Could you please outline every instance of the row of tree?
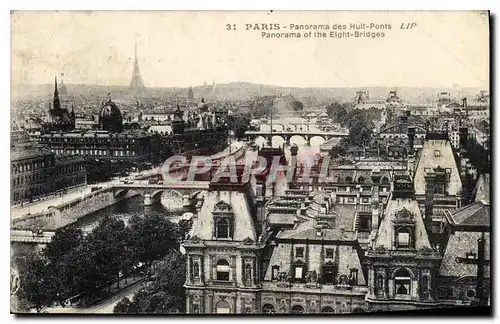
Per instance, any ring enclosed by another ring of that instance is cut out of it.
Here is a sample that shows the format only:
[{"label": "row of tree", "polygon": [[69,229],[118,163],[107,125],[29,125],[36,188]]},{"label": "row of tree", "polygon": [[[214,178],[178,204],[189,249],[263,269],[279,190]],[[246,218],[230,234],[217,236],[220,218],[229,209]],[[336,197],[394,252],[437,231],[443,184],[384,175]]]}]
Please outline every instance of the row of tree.
[{"label": "row of tree", "polygon": [[154,268],[156,269],[150,282],[133,296],[132,300],[125,297],[115,306],[114,313],[121,314],[172,314],[184,312],[185,306],[185,291],[183,286],[186,275],[186,263],[185,258],[179,251],[171,251],[161,260],[155,262]]},{"label": "row of tree", "polygon": [[364,148],[370,145],[373,137],[374,121],[375,120],[381,117],[379,111],[363,110],[359,110],[351,109],[350,105],[346,103],[341,103],[335,102],[326,107],[328,116],[332,118],[334,122],[340,123],[342,127],[346,127],[349,131],[349,135],[343,138],[336,149],[340,155],[351,148]]},{"label": "row of tree", "polygon": [[57,231],[51,241],[41,252],[25,251],[14,257],[14,263],[19,272],[20,286],[18,293],[19,298],[27,308],[35,308],[38,312],[45,307],[50,307],[56,305],[64,306],[66,301],[76,295],[82,303],[89,303],[100,297],[108,291],[114,283],[119,286],[119,278],[138,275],[140,270],[148,274],[154,261],[159,260],[172,251],[178,251],[181,239],[185,236],[186,228],[182,228],[166,219],[162,214],[142,216],[132,216],[127,225],[121,220],[111,217],[106,217],[102,219],[96,228],[86,235],[79,229],[74,227],[68,227]]}]

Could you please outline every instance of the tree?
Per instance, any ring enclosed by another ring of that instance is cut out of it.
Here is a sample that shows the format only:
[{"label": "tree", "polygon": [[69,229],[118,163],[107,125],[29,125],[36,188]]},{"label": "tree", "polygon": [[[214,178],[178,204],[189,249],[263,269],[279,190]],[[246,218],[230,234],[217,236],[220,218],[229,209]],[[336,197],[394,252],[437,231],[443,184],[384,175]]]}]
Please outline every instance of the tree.
[{"label": "tree", "polygon": [[345,104],[341,104],[337,102],[335,102],[326,107],[327,113],[327,115],[335,121],[335,122],[343,124],[346,116],[347,116],[347,107]]},{"label": "tree", "polygon": [[17,256],[14,260],[19,276],[19,281],[20,285],[17,293],[20,300],[26,303],[26,307],[33,308],[38,312],[39,312],[45,307],[52,305],[52,300],[51,296],[54,290],[53,287],[53,278],[46,267],[47,262],[43,256],[35,252],[27,250]]},{"label": "tree", "polygon": [[180,232],[177,226],[171,222],[162,215],[158,214],[153,214],[142,217],[138,216],[133,216],[129,221],[130,233],[128,243],[131,249],[134,262],[142,262],[146,264],[148,271],[154,260],[160,260],[170,250],[179,248],[180,242]]},{"label": "tree", "polygon": [[129,264],[126,246],[129,238],[128,232],[123,221],[110,217],[105,217],[88,237],[88,244],[98,253],[94,254],[95,258],[96,272],[101,275],[102,285],[105,286],[111,283],[119,280],[119,274],[125,264]]},{"label": "tree", "polygon": [[185,306],[185,296],[184,285],[186,273],[186,266],[185,257],[179,252],[175,250],[170,250],[166,256],[160,261],[158,261],[155,267],[156,271],[152,277],[151,283],[143,288],[134,295],[132,301],[123,299],[114,307],[114,313],[127,314],[165,314],[180,313],[184,312]]},{"label": "tree", "polygon": [[295,100],[294,99],[291,103],[291,108],[292,106],[293,111],[299,112],[303,110],[303,106],[304,106],[302,102]]},{"label": "tree", "polygon": [[50,262],[55,262],[81,244],[83,239],[82,231],[76,227],[71,226],[57,230],[52,238],[51,242],[44,248],[43,252]]}]

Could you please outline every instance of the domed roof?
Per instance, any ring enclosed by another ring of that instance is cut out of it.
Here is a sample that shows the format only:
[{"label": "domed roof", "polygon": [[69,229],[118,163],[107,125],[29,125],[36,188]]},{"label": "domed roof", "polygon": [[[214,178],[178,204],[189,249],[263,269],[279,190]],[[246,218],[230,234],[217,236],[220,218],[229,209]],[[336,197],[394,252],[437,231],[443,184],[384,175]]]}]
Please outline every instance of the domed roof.
[{"label": "domed roof", "polygon": [[100,129],[115,133],[121,132],[123,129],[123,120],[122,115],[119,109],[116,104],[109,99],[103,106],[99,115],[99,125]]},{"label": "domed roof", "polygon": [[106,116],[119,115],[121,116],[121,112],[115,103],[109,99],[103,106],[101,110],[100,115],[102,117]]}]

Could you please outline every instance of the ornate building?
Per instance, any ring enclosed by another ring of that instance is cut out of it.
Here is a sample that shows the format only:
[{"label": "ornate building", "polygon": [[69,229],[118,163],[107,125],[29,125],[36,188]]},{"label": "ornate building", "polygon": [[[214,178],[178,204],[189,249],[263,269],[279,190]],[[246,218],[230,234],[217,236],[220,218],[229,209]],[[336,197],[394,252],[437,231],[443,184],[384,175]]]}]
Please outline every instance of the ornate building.
[{"label": "ornate building", "polygon": [[415,199],[413,184],[410,177],[396,177],[394,184],[394,189],[389,199],[381,222],[375,235],[373,244],[368,250],[366,255],[370,281],[370,291],[367,297],[373,311],[396,310],[410,310],[421,307],[427,308],[436,304],[436,276],[441,258],[438,251],[434,249],[428,237],[418,203]]},{"label": "ornate building", "polygon": [[46,195],[61,190],[86,184],[86,174],[83,159],[76,157],[57,157],[54,153],[47,150],[42,146],[30,142],[28,135],[25,131],[15,130],[11,134],[11,203],[16,204],[33,201]]},{"label": "ornate building", "polygon": [[[407,167],[396,169],[380,162],[370,167],[359,165],[330,168],[328,181],[318,187],[313,184],[293,183],[293,189],[287,189],[284,194],[263,189],[260,179],[250,183],[211,183],[209,190],[197,205],[192,231],[183,245],[187,253],[188,271],[185,285],[187,292],[187,313],[254,313],[279,313],[286,314],[379,312],[451,307],[474,304],[489,297],[489,272],[485,269],[490,254],[484,252],[489,245],[489,201],[484,193],[485,184],[479,185],[475,192],[476,202],[459,210],[447,203],[452,192],[453,202],[460,196],[452,164],[441,192],[433,192],[437,197],[420,193],[422,183],[432,182],[434,190],[442,180],[429,181],[429,173],[441,172],[442,167],[425,171],[423,181],[419,169],[442,163],[438,155],[426,156],[429,146],[423,149],[417,173],[408,173]],[[432,218],[439,219],[438,227],[444,240],[435,240],[434,226],[427,226],[429,207],[433,209]],[[449,144],[440,143],[436,146],[445,154]],[[460,266],[457,257],[465,259]],[[478,244],[475,249],[474,241],[479,239]],[[465,247],[462,240],[469,242]]]},{"label": "ornate building", "polygon": [[52,131],[72,131],[75,127],[75,115],[74,110],[72,105],[70,112],[65,108],[61,107],[61,103],[58,90],[57,78],[55,78],[55,86],[52,106],[49,107],[49,111],[47,117],[41,125],[41,133],[48,133]]}]

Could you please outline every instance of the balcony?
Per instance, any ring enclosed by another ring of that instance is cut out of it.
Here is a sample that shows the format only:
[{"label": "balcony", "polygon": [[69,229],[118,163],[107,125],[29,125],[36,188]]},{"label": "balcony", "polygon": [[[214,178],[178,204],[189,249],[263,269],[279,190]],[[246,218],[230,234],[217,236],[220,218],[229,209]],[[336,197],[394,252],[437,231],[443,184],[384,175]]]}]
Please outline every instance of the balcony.
[{"label": "balcony", "polygon": [[262,288],[269,291],[282,292],[305,293],[325,294],[352,295],[366,295],[368,292],[368,287],[364,286],[337,285],[329,284],[322,284],[300,283],[288,283],[278,282],[262,282]]},{"label": "balcony", "polygon": [[236,281],[234,280],[230,281],[220,280],[213,280],[208,282],[209,285],[217,287],[221,287],[228,288],[228,287],[232,288],[236,287]]}]

